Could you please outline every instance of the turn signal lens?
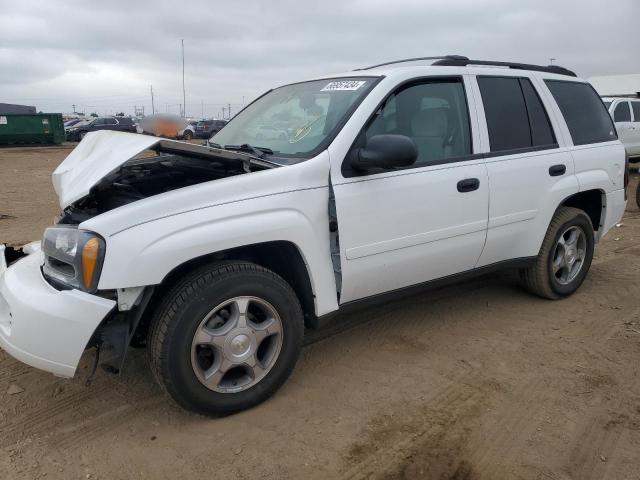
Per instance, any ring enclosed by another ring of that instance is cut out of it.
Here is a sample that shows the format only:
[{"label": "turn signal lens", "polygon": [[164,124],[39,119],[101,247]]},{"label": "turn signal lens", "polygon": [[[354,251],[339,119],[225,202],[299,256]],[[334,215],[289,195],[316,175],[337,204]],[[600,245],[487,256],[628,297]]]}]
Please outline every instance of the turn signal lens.
[{"label": "turn signal lens", "polygon": [[97,238],[93,237],[86,242],[82,250],[82,264],[83,282],[84,286],[87,290],[91,289],[95,270],[98,258],[100,245]]}]

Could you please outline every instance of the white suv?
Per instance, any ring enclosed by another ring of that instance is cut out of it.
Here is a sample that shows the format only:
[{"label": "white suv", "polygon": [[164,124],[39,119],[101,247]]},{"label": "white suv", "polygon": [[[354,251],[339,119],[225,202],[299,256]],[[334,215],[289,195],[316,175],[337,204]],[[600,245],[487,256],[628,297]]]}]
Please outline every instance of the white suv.
[{"label": "white suv", "polygon": [[[62,376],[74,376],[82,351],[93,346],[102,352],[101,359],[113,371],[121,369],[128,344],[147,344],[151,369],[164,388],[182,407],[205,413],[231,412],[250,407],[272,395],[291,373],[300,352],[305,329],[341,319],[334,313],[370,300],[497,268],[518,267],[525,287],[543,298],[556,299],[572,294],[587,276],[596,242],[622,217],[626,202],[625,152],[601,100],[589,84],[564,68],[468,60],[464,57],[453,57],[387,64],[275,88],[248,106],[204,146],[117,132],[90,133],[52,175],[63,213],[55,225],[45,230],[40,250],[31,244],[28,255],[9,266],[0,266],[0,346],[21,361]],[[265,138],[261,145],[251,145],[250,133],[267,119],[278,122],[287,137]],[[155,150],[155,155],[139,156],[144,150]]]},{"label": "white suv", "polygon": [[631,162],[635,162],[640,161],[640,98],[636,99],[620,97],[603,97],[603,101],[614,121],[618,135],[626,150]]}]

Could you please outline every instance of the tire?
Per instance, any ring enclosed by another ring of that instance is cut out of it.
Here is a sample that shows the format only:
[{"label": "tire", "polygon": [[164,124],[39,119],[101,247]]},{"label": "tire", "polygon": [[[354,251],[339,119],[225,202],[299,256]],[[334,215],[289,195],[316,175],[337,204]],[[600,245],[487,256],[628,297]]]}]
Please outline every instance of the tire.
[{"label": "tire", "polygon": [[[553,217],[545,236],[539,253],[533,265],[520,271],[522,281],[526,289],[534,294],[547,299],[557,299],[571,295],[578,289],[586,277],[592,261],[594,249],[594,235],[591,221],[584,211],[569,207],[559,207]],[[565,242],[565,238],[571,239],[574,232],[578,235],[583,235],[583,240],[576,240],[583,247],[567,248],[558,245]],[[563,267],[556,272],[557,264],[566,263],[566,258],[575,257],[575,268]],[[580,250],[584,250],[582,259],[578,265],[579,254]],[[562,254],[567,251],[567,255]]]},{"label": "tire", "polygon": [[[295,365],[301,349],[304,329],[303,314],[298,298],[288,283],[275,273],[252,263],[235,261],[211,264],[195,270],[168,291],[152,318],[148,344],[148,351],[150,367],[159,384],[179,405],[194,412],[209,415],[227,414],[253,407],[272,396],[289,376]],[[267,308],[271,314],[267,321],[279,319],[281,327],[280,332],[253,342],[253,337],[243,344],[243,339],[263,330],[254,329],[250,309]],[[230,355],[238,354],[227,349],[250,345],[245,352],[257,359],[266,340],[270,344],[262,351],[275,355],[266,360],[261,360],[250,370],[245,365],[228,367]],[[237,328],[241,317],[233,313],[236,298],[250,298],[244,319],[249,330]],[[205,333],[222,345],[196,345],[202,332],[228,331],[225,335]],[[228,368],[220,379],[206,383],[204,377],[213,370],[212,379],[221,369],[225,362]],[[202,361],[211,363],[203,366]]]},{"label": "tire", "polygon": [[183,136],[184,140],[192,140],[193,136],[193,135],[190,131],[186,131]]},{"label": "tire", "polygon": [[636,188],[636,203],[639,208],[640,208],[640,182],[639,182]]},{"label": "tire", "polygon": [[86,135],[88,133],[83,131],[79,133],[79,141],[82,141]]}]

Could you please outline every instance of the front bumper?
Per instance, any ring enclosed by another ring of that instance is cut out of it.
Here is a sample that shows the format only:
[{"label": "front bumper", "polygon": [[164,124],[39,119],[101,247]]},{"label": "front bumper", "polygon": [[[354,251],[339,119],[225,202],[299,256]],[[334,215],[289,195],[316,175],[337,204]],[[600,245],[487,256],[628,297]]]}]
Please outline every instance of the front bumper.
[{"label": "front bumper", "polygon": [[74,376],[80,358],[96,328],[115,306],[117,302],[75,290],[58,291],[47,283],[42,274],[43,255],[40,250],[25,257],[7,267],[2,247],[0,249],[0,347],[13,357],[31,366],[65,377]]}]

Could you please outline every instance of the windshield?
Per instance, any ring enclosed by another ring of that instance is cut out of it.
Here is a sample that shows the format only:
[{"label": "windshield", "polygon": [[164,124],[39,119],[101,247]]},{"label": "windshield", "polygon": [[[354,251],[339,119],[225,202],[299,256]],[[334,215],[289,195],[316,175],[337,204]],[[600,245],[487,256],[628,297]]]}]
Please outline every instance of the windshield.
[{"label": "windshield", "polygon": [[378,79],[370,77],[327,79],[294,84],[278,88],[261,97],[242,111],[219,132],[212,137],[210,141],[223,147],[228,145],[235,146],[246,144],[272,150],[275,156],[290,156],[307,157],[330,137],[351,111],[350,107],[357,105]]}]

